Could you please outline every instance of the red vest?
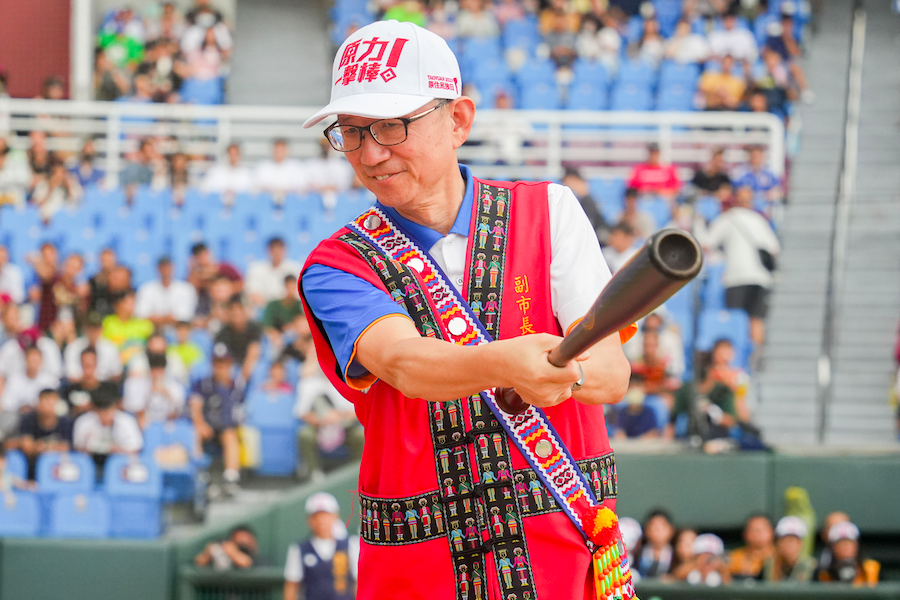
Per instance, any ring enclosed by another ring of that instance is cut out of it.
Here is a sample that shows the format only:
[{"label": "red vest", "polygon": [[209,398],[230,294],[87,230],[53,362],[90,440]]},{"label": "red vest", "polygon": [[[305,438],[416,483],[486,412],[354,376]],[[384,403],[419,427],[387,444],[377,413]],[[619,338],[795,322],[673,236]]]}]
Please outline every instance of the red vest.
[{"label": "red vest", "polygon": [[[379,379],[364,392],[352,388],[343,381],[333,352],[314,318],[310,320],[319,360],[324,372],[343,395],[355,404],[356,412],[367,433],[360,471],[359,492],[369,496],[400,499],[438,489],[439,483],[429,425],[430,403],[421,399],[408,398]],[[503,273],[501,340],[529,333],[563,334],[551,308],[550,279],[551,251],[547,183],[484,182],[511,190],[508,248]],[[447,539],[437,539],[414,544],[379,547],[363,542],[361,547],[357,598],[362,599],[425,598],[439,600],[456,600],[453,568]],[[583,597],[590,588],[590,556],[581,534],[561,511],[524,519],[524,526],[538,597],[542,600],[568,600]],[[545,411],[562,440],[576,460],[602,456],[610,452],[602,406],[586,406],[571,399]],[[352,273],[390,294],[370,265],[338,237],[349,231],[345,228],[320,244],[308,258],[306,266],[320,264]],[[486,569],[491,598],[502,598],[494,568]],[[510,445],[513,470],[529,467],[515,447]],[[477,259],[472,252],[478,238],[473,217],[468,242],[468,256]],[[484,277],[489,277],[491,256],[488,248]],[[462,288],[468,290],[468,278],[475,275],[471,264]],[[472,210],[476,214],[480,200],[476,194]],[[604,501],[614,510],[615,498]]]}]

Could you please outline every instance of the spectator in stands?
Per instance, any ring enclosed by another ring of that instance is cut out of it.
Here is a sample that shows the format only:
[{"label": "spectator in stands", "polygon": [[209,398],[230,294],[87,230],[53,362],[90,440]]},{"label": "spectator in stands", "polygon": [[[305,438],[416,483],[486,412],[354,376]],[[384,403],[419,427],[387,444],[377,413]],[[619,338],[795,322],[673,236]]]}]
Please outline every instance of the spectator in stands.
[{"label": "spectator in stands", "polygon": [[83,322],[89,290],[81,275],[84,263],[80,254],[74,253],[66,257],[62,267],[54,276],[47,278],[48,271],[41,271],[42,283],[38,324],[42,329],[51,333],[60,348],[75,339],[77,326]]},{"label": "spectator in stands", "polygon": [[833,511],[824,517],[820,535],[823,546],[818,559],[818,570],[827,570],[830,566],[833,559],[828,539],[828,534],[832,526],[841,522],[850,522],[850,517],[846,512],[840,511]]},{"label": "spectator in stands", "polygon": [[652,215],[640,207],[639,202],[639,192],[636,188],[630,187],[625,191],[624,200],[624,207],[619,219],[620,222],[628,224],[632,229],[636,240],[644,240],[654,233],[657,229],[656,222]]},{"label": "spectator in stands", "polygon": [[[348,539],[346,535],[336,536],[335,531],[344,531],[340,518],[340,507],[334,496],[325,492],[317,492],[307,499],[305,507],[311,537],[304,542],[289,545],[284,572],[283,600],[295,600],[300,597],[309,598],[349,599],[355,597],[359,549],[359,541],[356,537]],[[304,593],[300,595],[301,585]]]},{"label": "spectator in stands", "polygon": [[310,188],[321,195],[321,200],[327,216],[332,215],[337,203],[339,194],[351,188],[355,177],[353,170],[343,154],[333,149],[328,141],[324,137],[319,140],[320,148],[320,154],[318,158],[309,159],[304,166],[309,178]]},{"label": "spectator in stands", "polygon": [[743,538],[745,545],[730,552],[728,556],[728,564],[729,570],[734,580],[750,579],[755,580],[761,578],[764,564],[774,556],[775,548],[773,543],[774,531],[771,523],[768,517],[762,514],[757,514],[749,517],[744,525]]},{"label": "spectator in stands", "polygon": [[[203,41],[198,47],[185,51],[186,62],[185,79],[203,84],[219,80],[222,76],[230,53],[230,48],[223,48],[219,43],[214,28],[205,30]],[[221,103],[221,93],[219,89],[217,98],[214,93],[206,98],[211,103]]]},{"label": "spectator in stands", "polygon": [[677,23],[674,33],[665,44],[665,58],[681,64],[694,64],[703,63],[709,58],[711,51],[709,44],[705,36],[693,32],[690,22],[682,17]]},{"label": "spectator in stands", "polygon": [[130,204],[132,203],[137,187],[143,185],[151,185],[156,177],[165,173],[166,160],[159,152],[154,141],[150,138],[145,138],[140,141],[138,151],[130,156],[120,174],[120,183],[125,189],[126,200]]},{"label": "spectator in stands", "polygon": [[697,191],[698,195],[712,195],[720,198],[723,188],[727,187],[730,193],[731,180],[728,174],[724,158],[724,148],[718,147],[713,149],[711,159],[701,168],[696,170],[691,183]]},{"label": "spectator in stands", "polygon": [[34,411],[22,415],[16,437],[8,441],[6,445],[6,449],[18,449],[24,454],[28,463],[28,478],[34,481],[36,464],[39,456],[45,452],[67,452],[71,449],[72,439],[72,420],[66,415],[60,416],[57,411],[60,400],[57,390],[46,388],[40,391],[38,395],[38,401]]},{"label": "spectator in stands", "polygon": [[283,335],[287,327],[291,326],[295,319],[303,313],[302,303],[299,298],[297,283],[297,277],[293,275],[286,275],[283,280],[283,287],[284,295],[279,299],[270,300],[265,308],[261,321],[264,333],[276,347],[283,347]]},{"label": "spectator in stands", "polygon": [[618,409],[615,419],[616,429],[615,437],[618,439],[655,438],[660,435],[654,410],[645,403],[646,397],[646,382],[643,374],[633,373],[629,383],[629,387],[624,399],[626,405]]},{"label": "spectator in stands", "polygon": [[635,236],[632,228],[628,223],[620,222],[611,229],[606,245],[601,249],[605,259],[610,269],[611,273],[615,273],[636,254],[638,249],[635,243]]},{"label": "spectator in stands", "polygon": [[215,337],[216,344],[221,344],[225,346],[230,354],[241,367],[243,377],[249,382],[261,354],[261,345],[262,329],[259,324],[249,319],[245,306],[239,296],[235,296],[228,302],[228,321]]},{"label": "spectator in stands", "polygon": [[137,419],[119,408],[120,397],[117,390],[111,386],[102,386],[92,397],[92,409],[76,419],[73,431],[73,445],[74,449],[91,455],[98,468],[98,481],[102,481],[102,470],[108,457],[113,454],[137,454],[143,446],[143,437]]},{"label": "spectator in stands", "polygon": [[254,566],[263,566],[265,560],[259,554],[259,545],[255,533],[247,525],[241,525],[232,529],[227,538],[220,541],[207,543],[203,551],[194,558],[194,564],[199,567],[211,567],[219,572],[233,569],[247,569]]},{"label": "spectator in stands", "polygon": [[461,0],[460,8],[455,21],[457,37],[462,38],[497,38],[500,34],[500,29],[496,19],[491,11],[486,8],[485,0]]},{"label": "spectator in stands", "polygon": [[765,97],[768,110],[783,118],[787,118],[788,104],[798,97],[798,87],[788,65],[777,51],[767,45],[762,52],[762,62],[752,73],[754,89],[760,92]]},{"label": "spectator in stands", "polygon": [[165,336],[159,331],[154,331],[146,341],[146,345],[127,365],[129,379],[134,376],[140,377],[145,376],[150,372],[149,358],[155,355],[166,357],[166,375],[186,386],[189,382],[189,376],[188,371],[177,353],[171,349]]},{"label": "spectator in stands", "polygon": [[110,60],[106,48],[97,48],[95,52],[93,81],[94,97],[96,101],[113,101],[130,92],[131,82],[127,72],[119,65]]},{"label": "spectator in stands", "polygon": [[180,207],[184,205],[184,200],[187,189],[191,183],[191,179],[189,167],[191,158],[186,154],[182,152],[175,152],[168,157],[167,162],[167,179],[166,184],[172,192],[173,201],[175,205]]},{"label": "spectator in stands", "polygon": [[655,18],[643,19],[641,38],[637,42],[636,47],[632,49],[632,54],[655,68],[660,64],[665,54],[665,42],[660,32],[659,23]]},{"label": "spectator in stands", "polygon": [[859,545],[860,532],[857,526],[850,521],[836,523],[829,528],[828,535],[828,542],[831,549],[832,559],[828,567],[819,571],[817,577],[818,581],[827,582],[849,583],[855,586],[874,586],[878,583],[880,571],[880,565],[877,561],[870,559],[864,559],[861,555]]},{"label": "spectator in stands", "polygon": [[12,151],[5,138],[0,137],[0,206],[11,205],[21,208],[25,205],[26,199],[31,183],[31,175],[28,163],[23,154]]},{"label": "spectator in stands", "polygon": [[[77,380],[70,380],[68,384],[60,388],[61,399],[67,404],[69,414],[73,419],[90,408],[91,398],[102,387],[112,386],[117,388],[119,384],[109,380],[101,380],[98,376],[98,367],[99,363],[98,352],[95,347],[88,346],[79,353],[79,370],[81,377]],[[118,352],[115,357],[118,359]]]},{"label": "spectator in stands", "polygon": [[191,284],[174,279],[174,270],[171,259],[167,256],[159,259],[158,264],[158,280],[148,282],[143,284],[138,290],[136,298],[135,315],[139,318],[149,319],[157,329],[173,326],[177,321],[189,321],[193,319],[196,311],[197,303],[197,292]]},{"label": "spectator in stands", "polygon": [[25,370],[21,373],[14,373],[7,378],[0,400],[0,441],[7,439],[18,431],[20,420],[22,415],[33,410],[38,402],[38,394],[45,389],[56,389],[59,385],[58,378],[42,369],[43,358],[41,350],[35,345],[31,345],[25,351]]},{"label": "spectator in stands", "polygon": [[101,336],[103,323],[102,319],[98,313],[90,313],[86,318],[82,336],[67,344],[64,353],[65,376],[71,382],[79,382],[85,374],[82,368],[82,353],[89,348],[93,349],[96,357],[96,376],[100,381],[117,380],[122,374],[123,369],[118,349],[114,343]]},{"label": "spectator in stands", "polygon": [[646,317],[633,337],[623,345],[623,350],[631,363],[635,364],[639,362],[644,352],[643,335],[647,332],[655,333],[658,337],[658,353],[665,362],[667,371],[674,377],[681,378],[685,370],[684,346],[682,337],[676,325],[666,317],[666,310],[661,307]]},{"label": "spectator in stands", "polygon": [[21,324],[19,306],[8,302],[4,312],[4,332],[7,339],[0,349],[0,392],[2,392],[4,381],[15,374],[23,375],[26,371],[26,363],[25,350],[33,345],[40,349],[42,356],[42,369],[57,379],[62,378],[62,363],[59,348],[51,338],[44,337],[36,328],[25,329]]},{"label": "spectator in stands", "polygon": [[753,199],[763,201],[766,205],[765,213],[771,217],[772,207],[784,200],[784,191],[780,180],[767,165],[765,152],[761,146],[753,145],[748,148],[748,162],[737,167],[733,174],[733,179],[736,190],[742,187],[749,187],[753,193]]},{"label": "spectator in stands", "polygon": [[[770,22],[766,29],[767,37],[765,45],[775,49],[783,59],[787,62],[799,89],[802,100],[808,104],[814,102],[815,94],[809,89],[805,74],[799,62],[801,55],[801,50],[794,36],[795,27],[794,16],[796,9],[796,4],[786,2],[782,4],[781,22]],[[788,7],[794,9],[789,11]]]},{"label": "spectator in stands", "polygon": [[31,180],[29,184],[29,195],[32,193],[39,183],[46,180],[50,175],[52,167],[59,159],[55,154],[49,151],[47,143],[48,134],[40,130],[33,130],[29,133],[30,143],[30,149],[26,152],[31,173]]},{"label": "spectator in stands", "polygon": [[48,223],[56,213],[67,206],[73,206],[81,199],[82,189],[78,181],[66,168],[62,162],[55,162],[51,166],[49,176],[38,181],[32,192],[31,203],[38,208],[44,222]]},{"label": "spectator in stands", "polygon": [[[104,316],[112,313],[112,297],[130,286],[130,273],[125,269],[124,277],[127,281],[127,285],[122,287],[124,274],[120,272],[113,276],[113,272],[118,268],[125,268],[118,264],[116,253],[111,247],[102,248],[99,257],[100,269],[88,281],[90,300],[88,310]],[[111,287],[111,281],[115,284]]]},{"label": "spectator in stands", "polygon": [[77,158],[76,164],[70,169],[70,173],[76,180],[82,189],[93,186],[98,186],[103,183],[105,176],[105,171],[96,167],[95,163],[96,157],[96,153],[95,142],[93,138],[89,138],[84,141],[81,150]]},{"label": "spectator in stands", "polygon": [[263,391],[271,393],[293,394],[295,391],[293,386],[286,380],[286,368],[283,360],[279,359],[272,362],[268,371],[268,378],[260,387]]},{"label": "spectator in stands", "polygon": [[154,102],[156,93],[153,83],[150,77],[147,73],[138,73],[133,78],[130,93],[119,96],[115,102],[120,102],[136,104],[149,104]]},{"label": "spectator in stands", "polygon": [[235,267],[227,263],[216,261],[211,251],[206,244],[201,242],[192,246],[188,274],[188,281],[196,288],[198,299],[197,316],[207,317],[210,313],[212,301],[211,292],[214,281],[224,279],[224,285],[227,289],[226,299],[243,291],[243,282],[241,274]]},{"label": "spectator in stands", "polygon": [[308,324],[298,326],[298,338],[293,348],[301,351],[304,358],[300,383],[297,390],[297,402],[294,413],[296,417],[307,424],[298,431],[298,443],[303,460],[301,478],[321,479],[323,475],[321,468],[321,453],[332,451],[345,444],[349,450],[351,460],[358,460],[361,456],[364,438],[363,429],[356,417],[353,405],[339,394],[325,376],[319,365]]},{"label": "spectator in stands", "polygon": [[567,168],[563,177],[562,183],[572,190],[589,220],[601,244],[605,244],[608,238],[611,227],[604,218],[596,202],[590,192],[590,188],[588,183],[581,175],[577,169]]},{"label": "spectator in stands", "polygon": [[239,443],[237,433],[246,390],[246,381],[242,375],[233,378],[232,373],[233,359],[227,348],[223,343],[216,343],[213,350],[212,363],[212,375],[196,382],[192,388],[190,395],[190,403],[191,417],[200,440],[205,446],[220,444],[223,453],[224,465],[223,479],[225,483],[222,489],[227,495],[233,495],[239,492],[238,484],[240,479]]},{"label": "spectator in stands", "polygon": [[10,262],[9,251],[5,245],[0,244],[0,294],[6,294],[11,302],[18,304],[23,303],[25,296],[24,277],[21,268]]},{"label": "spectator in stands", "polygon": [[726,339],[718,339],[714,344],[709,355],[710,371],[709,376],[712,380],[727,386],[734,393],[736,413],[741,421],[745,423],[750,423],[750,416],[746,401],[746,395],[749,381],[749,377],[744,370],[734,366],[735,351],[732,343]]},{"label": "spectator in stands", "polygon": [[223,202],[229,205],[233,204],[236,194],[249,192],[254,184],[250,169],[242,165],[241,146],[236,142],[232,142],[227,149],[227,161],[219,161],[208,170],[201,186],[204,191],[222,194]]},{"label": "spectator in stands", "polygon": [[175,324],[176,339],[176,343],[171,345],[169,351],[178,356],[185,367],[189,372],[202,361],[208,360],[200,346],[190,338],[192,327],[191,322],[187,321],[180,321]]},{"label": "spectator in stands", "polygon": [[185,18],[189,25],[181,39],[182,50],[187,53],[203,44],[207,30],[212,29],[215,35],[217,45],[224,50],[230,52],[233,46],[232,36],[229,27],[225,22],[222,13],[211,6],[210,0],[196,0],[194,7],[185,14]]},{"label": "spectator in stands", "polygon": [[557,1],[541,13],[540,26],[544,41],[550,49],[550,57],[559,69],[571,67],[577,57],[577,37],[579,22],[578,15],[565,9],[565,1]]},{"label": "spectator in stands", "polygon": [[680,374],[676,374],[674,367],[660,349],[660,334],[658,330],[644,329],[642,333],[643,349],[640,358],[632,363],[632,372],[643,376],[645,383],[644,387],[646,394],[656,396],[662,400],[670,407],[674,405],[673,393],[681,387]]},{"label": "spectator in stands", "polygon": [[267,241],[269,260],[251,262],[247,269],[245,289],[254,308],[264,308],[268,302],[283,298],[285,293],[284,281],[287,276],[298,276],[302,267],[300,263],[287,258],[284,240],[276,236]]},{"label": "spectator in stands", "polygon": [[702,98],[702,104],[700,108],[711,111],[718,110],[726,110],[730,111],[738,109],[747,88],[747,81],[744,76],[735,74],[734,67],[734,58],[730,55],[726,55],[721,58],[721,70],[707,69],[698,82],[698,89]]},{"label": "spectator in stands", "polygon": [[648,158],[646,162],[635,165],[627,183],[627,187],[636,189],[640,194],[655,194],[672,201],[680,190],[681,184],[674,165],[660,163],[660,149],[657,143],[650,143],[648,147]]},{"label": "spectator in stands", "polygon": [[389,8],[385,13],[381,20],[396,20],[400,22],[408,22],[413,23],[421,27],[425,27],[427,19],[422,4],[419,0],[401,0]]},{"label": "spectator in stands", "polygon": [[752,32],[743,27],[739,26],[736,10],[729,10],[722,18],[722,28],[712,31],[709,35],[709,43],[713,54],[720,58],[731,56],[735,60],[743,62],[745,66],[751,65],[756,59],[758,55],[758,47]]},{"label": "spectator in stands", "polygon": [[117,346],[123,364],[127,364],[134,356],[142,351],[144,345],[154,330],[153,323],[148,319],[137,318],[134,314],[135,302],[135,294],[133,290],[128,290],[114,299],[114,313],[104,318],[102,325],[102,335]]},{"label": "spectator in stands", "polygon": [[640,574],[642,578],[658,578],[668,574],[671,570],[674,557],[674,550],[672,543],[675,533],[675,529],[672,523],[670,515],[664,510],[656,509],[649,514],[644,523],[643,529],[644,537],[640,554],[635,556],[635,567]]},{"label": "spectator in stands", "polygon": [[661,577],[665,581],[671,581],[675,580],[673,573],[684,565],[693,563],[695,558],[694,549],[693,545],[697,535],[695,530],[688,528],[681,528],[676,531],[672,541],[674,552],[670,573]]},{"label": "spectator in stands", "polygon": [[704,440],[725,438],[729,436],[729,430],[737,424],[737,414],[734,401],[734,394],[728,386],[712,379],[709,368],[701,368],[701,375],[698,381],[684,383],[674,396],[674,403],[666,433],[668,439],[690,436],[699,436]]},{"label": "spectator in stands", "polygon": [[502,0],[493,4],[491,8],[496,19],[501,28],[505,26],[508,22],[519,21],[525,19],[525,11],[518,0]]},{"label": "spectator in stands", "polygon": [[142,376],[129,377],[125,383],[123,395],[123,405],[126,410],[136,416],[142,431],[149,425],[156,422],[163,422],[177,418],[181,415],[185,402],[185,389],[181,384],[166,373],[167,360],[165,354],[154,354],[148,355],[149,372]]},{"label": "spectator in stands", "polygon": [[696,536],[693,545],[694,558],[689,562],[682,564],[673,571],[673,576],[677,579],[685,581],[692,585],[703,585],[714,587],[731,582],[731,577],[725,565],[724,556],[724,543],[717,535],[707,533]]},{"label": "spectator in stands", "polygon": [[726,290],[726,304],[728,308],[745,310],[750,318],[750,335],[757,348],[761,348],[765,338],[765,319],[768,307],[768,291],[773,282],[772,273],[764,266],[760,256],[760,248],[775,256],[780,252],[780,245],[768,221],[752,209],[752,188],[745,186],[738,188],[734,206],[720,215],[711,223],[705,243],[707,250],[723,247],[725,260],[724,283]]},{"label": "spectator in stands", "polygon": [[816,562],[814,558],[803,555],[803,540],[808,534],[807,526],[801,518],[794,516],[786,516],[779,520],[775,529],[775,552],[765,560],[762,572],[761,579],[765,581],[781,581],[808,582],[812,580],[816,567]]},{"label": "spectator in stands", "polygon": [[291,192],[300,193],[305,192],[309,184],[308,175],[299,161],[289,157],[289,150],[287,140],[278,138],[273,145],[273,159],[262,161],[258,164],[254,175],[256,187],[260,190],[271,194],[276,204],[283,204],[285,195]]},{"label": "spectator in stands", "polygon": [[178,9],[173,2],[164,2],[162,5],[162,10],[158,17],[154,19],[145,19],[148,40],[161,41],[179,40],[183,35],[186,26],[184,16]]},{"label": "spectator in stands", "polygon": [[36,485],[28,480],[24,480],[11,472],[7,468],[6,449],[0,444],[0,493],[7,493],[17,489],[31,491],[36,489]]}]

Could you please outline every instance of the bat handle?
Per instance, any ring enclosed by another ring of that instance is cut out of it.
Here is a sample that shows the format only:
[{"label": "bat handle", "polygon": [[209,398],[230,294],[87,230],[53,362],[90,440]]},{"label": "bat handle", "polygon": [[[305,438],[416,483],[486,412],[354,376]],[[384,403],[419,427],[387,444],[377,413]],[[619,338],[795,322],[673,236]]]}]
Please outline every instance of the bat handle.
[{"label": "bat handle", "polygon": [[[497,388],[495,392],[495,398],[500,408],[506,413],[515,415],[523,413],[528,409],[529,405],[525,403],[513,388]],[[564,367],[574,356],[567,359],[565,355],[564,341],[551,351],[548,356],[548,361],[552,364],[558,367]]]}]

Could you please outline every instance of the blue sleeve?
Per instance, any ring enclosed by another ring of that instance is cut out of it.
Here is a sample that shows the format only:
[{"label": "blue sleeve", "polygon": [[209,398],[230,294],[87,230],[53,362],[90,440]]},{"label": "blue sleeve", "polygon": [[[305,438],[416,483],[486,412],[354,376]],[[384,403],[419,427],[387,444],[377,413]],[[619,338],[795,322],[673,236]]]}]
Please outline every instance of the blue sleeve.
[{"label": "blue sleeve", "polygon": [[407,313],[385,292],[362,278],[324,265],[316,264],[309,267],[302,276],[302,290],[307,303],[329,342],[343,373],[347,379],[361,379],[369,372],[354,359],[357,340],[375,322],[389,315],[400,315],[408,317]]}]

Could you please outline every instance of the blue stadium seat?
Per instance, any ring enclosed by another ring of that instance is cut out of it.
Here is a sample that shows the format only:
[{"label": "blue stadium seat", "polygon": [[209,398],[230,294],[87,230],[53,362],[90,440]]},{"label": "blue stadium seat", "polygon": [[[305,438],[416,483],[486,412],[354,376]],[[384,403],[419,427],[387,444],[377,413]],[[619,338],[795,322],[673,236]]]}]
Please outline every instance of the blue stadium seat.
[{"label": "blue stadium seat", "polygon": [[620,111],[645,111],[652,110],[654,103],[654,99],[651,89],[634,83],[620,83],[614,87],[611,98],[610,106],[611,110]]},{"label": "blue stadium seat", "polygon": [[645,211],[653,217],[658,228],[663,228],[672,220],[671,208],[669,202],[662,198],[658,197],[641,197],[638,201],[638,205],[640,209]]},{"label": "blue stadium seat", "polygon": [[572,110],[603,110],[608,108],[608,96],[606,88],[587,82],[577,80],[571,84],[568,93],[566,108]]},{"label": "blue stadium seat", "polygon": [[264,427],[288,427],[294,429],[296,425],[296,420],[293,414],[296,397],[294,393],[288,392],[277,393],[265,391],[257,388],[249,394],[246,400],[247,420],[254,425]]},{"label": "blue stadium seat", "polygon": [[718,310],[725,309],[725,292],[723,280],[723,275],[725,266],[724,262],[718,262],[716,263],[708,263],[704,266],[705,276],[705,283],[701,294],[702,304],[703,311]]},{"label": "blue stadium seat", "polygon": [[519,108],[526,110],[555,110],[560,108],[560,99],[556,83],[537,82],[520,87],[520,99]]},{"label": "blue stadium seat", "polygon": [[716,197],[710,196],[700,196],[695,203],[695,211],[703,217],[708,222],[710,222],[722,212],[721,202]]},{"label": "blue stadium seat", "polygon": [[81,538],[95,538],[100,539],[109,537],[111,529],[111,517],[110,504],[105,494],[101,493],[81,493],[79,494],[62,494],[55,498],[51,505],[48,535],[52,537]]},{"label": "blue stadium seat", "polygon": [[693,63],[689,64],[683,64],[672,61],[664,61],[660,68],[659,86],[663,86],[678,83],[688,86],[695,86],[700,76],[700,69],[699,65]]},{"label": "blue stadium seat", "polygon": [[104,478],[105,490],[109,498],[111,513],[111,536],[123,538],[157,538],[162,532],[162,512],[161,507],[163,488],[163,477],[161,471],[154,461],[127,456],[114,456],[109,458],[104,468]]},{"label": "blue stadium seat", "polygon": [[660,85],[657,101],[656,109],[659,111],[675,111],[686,112],[694,110],[694,88],[681,83],[674,83],[664,86]]},{"label": "blue stadium seat", "polygon": [[17,491],[5,493],[0,497],[0,538],[13,537],[35,537],[39,535],[41,528],[41,509],[38,496],[30,492]]},{"label": "blue stadium seat", "polygon": [[78,453],[45,452],[39,456],[36,469],[36,479],[41,494],[74,493],[89,492],[93,490],[95,485],[95,464],[88,454]]},{"label": "blue stadium seat", "polygon": [[638,58],[629,58],[622,61],[619,69],[617,81],[620,87],[623,84],[634,84],[640,87],[652,89],[657,84],[657,71],[652,65]]},{"label": "blue stadium seat", "polygon": [[28,471],[27,460],[24,454],[18,450],[11,450],[6,453],[6,470],[14,476],[26,480]]},{"label": "blue stadium seat", "polygon": [[730,310],[725,309],[721,310],[704,310],[700,315],[698,322],[698,333],[695,345],[698,351],[709,352],[718,339],[728,339],[735,348],[735,364],[743,368],[747,368],[752,347],[749,332],[749,318],[746,312],[736,309]]},{"label": "blue stadium seat", "polygon": [[214,78],[206,80],[188,78],[184,80],[180,93],[181,98],[183,103],[206,105],[217,105],[224,103],[224,91],[222,78]]},{"label": "blue stadium seat", "polygon": [[643,31],[643,18],[639,15],[634,15],[629,20],[623,42],[623,47],[627,48],[629,46],[636,44],[640,41]]},{"label": "blue stadium seat", "polygon": [[273,476],[285,476],[293,474],[297,470],[298,460],[298,453],[296,428],[278,427],[259,427],[260,441],[260,463],[256,469],[258,474]]},{"label": "blue stadium seat", "polygon": [[660,26],[660,32],[663,37],[668,38],[673,34],[678,21],[682,13],[682,0],[654,0],[653,3],[656,10],[656,18]]},{"label": "blue stadium seat", "polygon": [[169,503],[186,501],[194,499],[198,471],[204,460],[195,455],[196,443],[196,432],[190,421],[182,420],[152,423],[144,432],[144,446],[141,454],[148,460],[153,460],[161,470],[163,477],[163,488],[162,495],[163,501]]},{"label": "blue stadium seat", "polygon": [[526,50],[530,55],[541,41],[540,35],[537,28],[533,22],[528,20],[520,20],[516,21],[510,21],[505,24],[502,33],[503,44],[506,49],[517,48]]},{"label": "blue stadium seat", "polygon": [[[499,56],[487,56],[475,62],[470,69],[471,79],[480,90],[491,87],[496,84],[505,85],[511,87],[511,75],[505,60]],[[486,103],[490,107],[494,103]]]},{"label": "blue stadium seat", "polygon": [[556,69],[554,63],[549,59],[533,58],[528,60],[516,74],[516,80],[519,85],[520,89],[539,83],[544,83],[550,85],[555,85],[555,77]]},{"label": "blue stadium seat", "polygon": [[574,83],[589,83],[605,89],[609,87],[610,79],[609,74],[605,65],[598,61],[579,59],[573,64]]},{"label": "blue stadium seat", "polygon": [[588,181],[591,195],[597,203],[605,219],[611,223],[616,223],[624,207],[624,199],[625,183],[624,179],[617,178],[611,179],[595,178]]}]

